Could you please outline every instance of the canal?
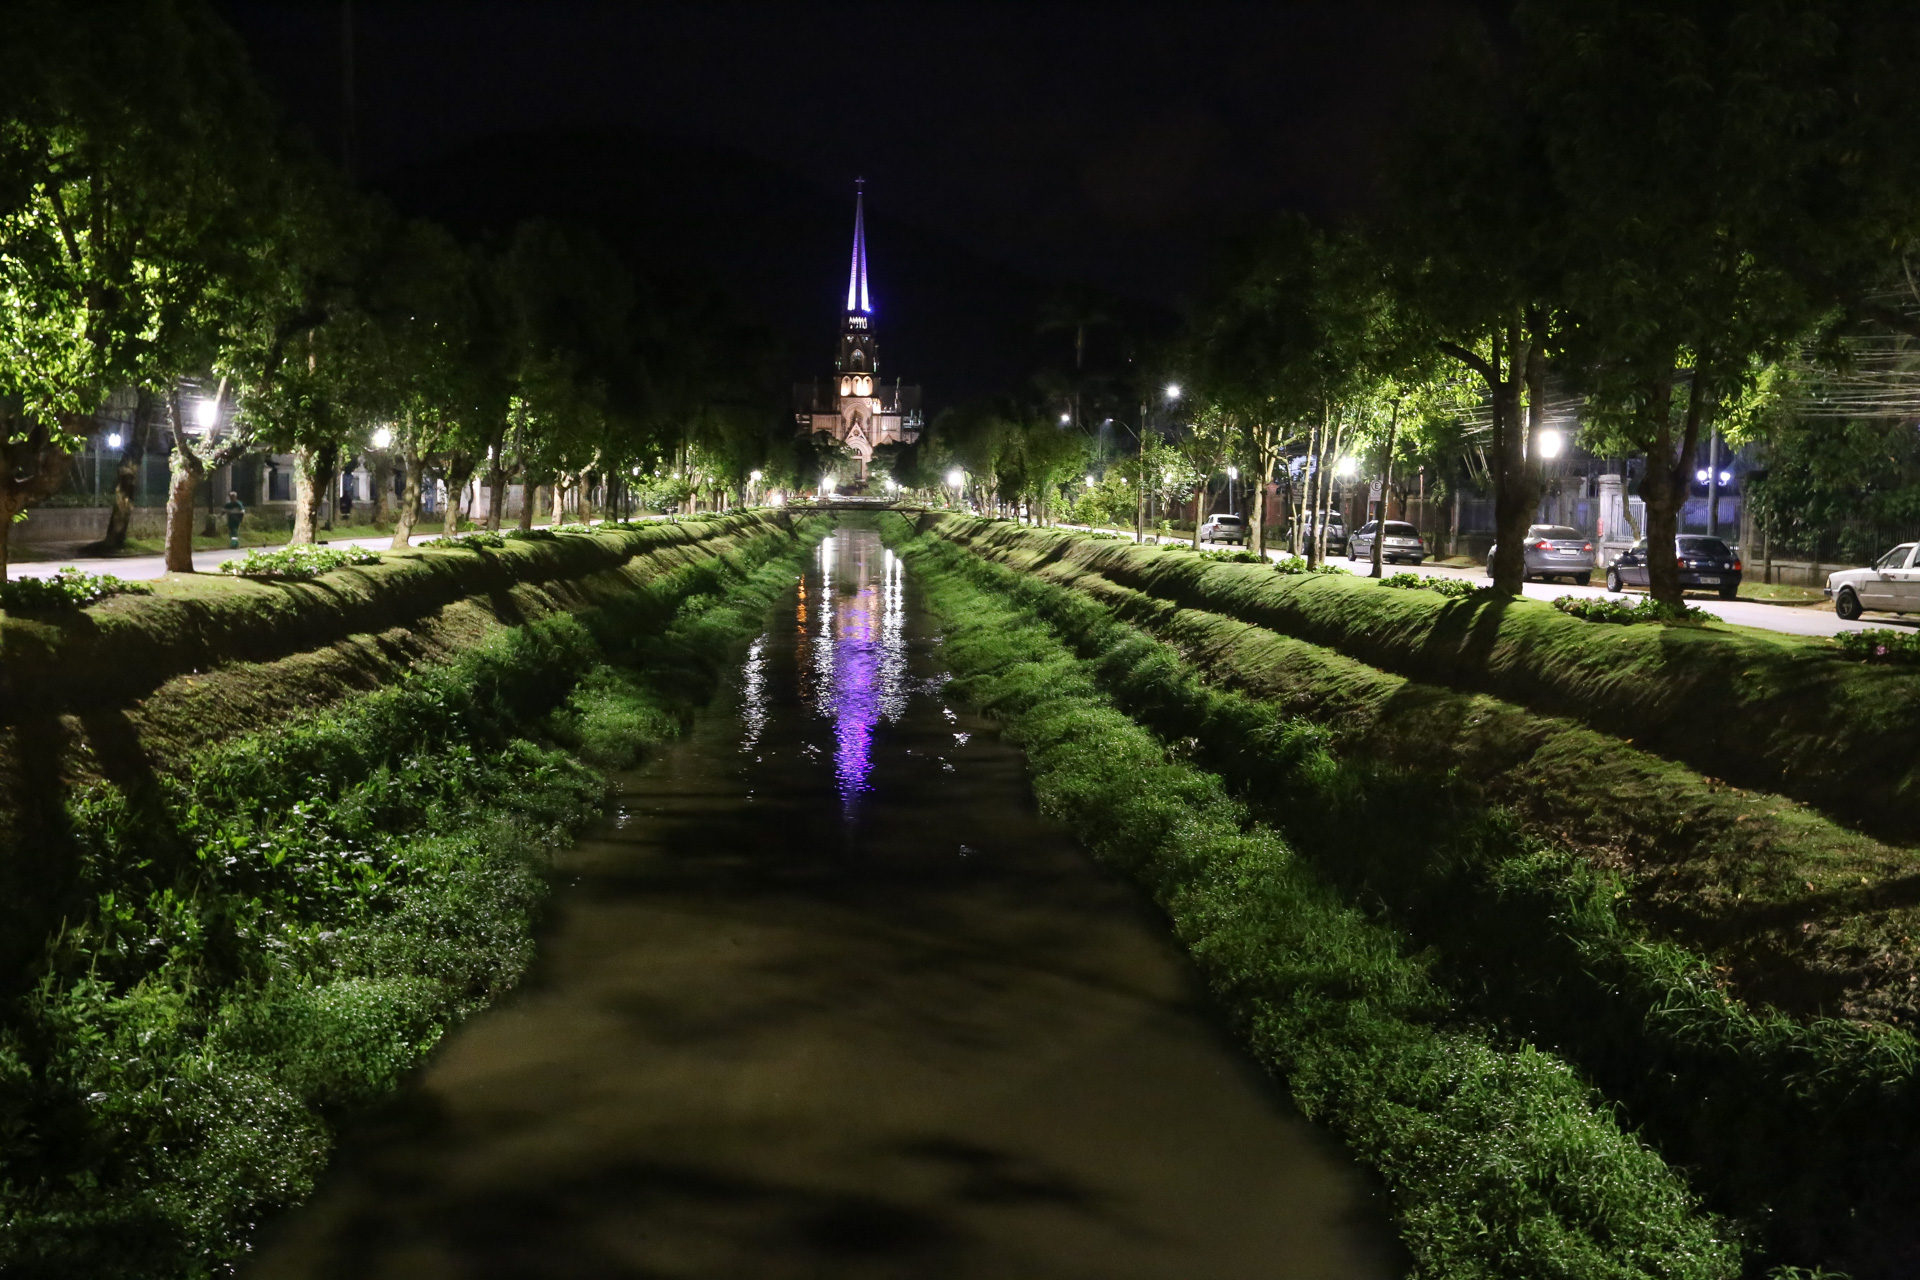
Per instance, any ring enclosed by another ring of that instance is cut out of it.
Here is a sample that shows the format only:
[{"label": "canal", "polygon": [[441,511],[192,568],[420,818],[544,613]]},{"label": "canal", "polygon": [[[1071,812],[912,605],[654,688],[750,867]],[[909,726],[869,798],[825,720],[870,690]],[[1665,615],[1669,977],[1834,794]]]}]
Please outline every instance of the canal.
[{"label": "canal", "polygon": [[1376,1193],[1340,1150],[1290,1111],[1278,1091],[1225,1037],[1161,920],[1035,812],[1019,752],[946,692],[939,637],[901,564],[870,531],[842,529],[827,541],[730,686],[683,739],[619,781],[614,811],[557,864],[554,907],[538,965],[516,997],[459,1027],[392,1108],[348,1135],[311,1203],[266,1230],[246,1275],[258,1277],[817,1277],[1356,1278],[1405,1272]]}]

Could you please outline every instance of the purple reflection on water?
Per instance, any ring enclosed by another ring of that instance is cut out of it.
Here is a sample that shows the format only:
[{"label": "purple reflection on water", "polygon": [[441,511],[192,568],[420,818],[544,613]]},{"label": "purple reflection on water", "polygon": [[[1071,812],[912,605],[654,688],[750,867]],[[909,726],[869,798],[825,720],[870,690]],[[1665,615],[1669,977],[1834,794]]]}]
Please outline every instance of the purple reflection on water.
[{"label": "purple reflection on water", "polygon": [[870,532],[841,533],[821,544],[819,565],[821,581],[817,621],[823,640],[812,653],[817,708],[834,720],[834,776],[845,807],[850,812],[858,796],[871,789],[875,729],[882,723],[897,718],[904,708],[904,567]]}]

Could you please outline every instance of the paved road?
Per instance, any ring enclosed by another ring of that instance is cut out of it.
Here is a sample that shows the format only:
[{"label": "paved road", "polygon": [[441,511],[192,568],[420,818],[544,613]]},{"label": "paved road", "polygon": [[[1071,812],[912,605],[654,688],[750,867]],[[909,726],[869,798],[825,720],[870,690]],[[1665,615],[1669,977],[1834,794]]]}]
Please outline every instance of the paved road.
[{"label": "paved road", "polygon": [[[1840,632],[1893,627],[1920,628],[1920,615],[1868,613],[1861,621],[1843,621],[1826,605],[1795,606],[1745,600],[1723,601],[1712,595],[1689,595],[1688,602],[1733,624],[1795,635],[1826,636]],[[1643,593],[1631,591],[1623,595],[1613,595],[1599,585],[1580,587],[1564,581],[1526,583],[1523,590],[1528,597],[1547,601],[1566,594],[1637,601]],[[1463,568],[1429,563],[1421,566],[1396,565],[1385,568],[1387,573],[1411,571],[1428,577],[1458,577],[1480,584],[1487,582],[1485,567]],[[1335,556],[1332,563],[1365,576],[1371,569],[1366,560],[1350,563],[1342,556]],[[1202,543],[1209,549],[1237,549],[1234,544]],[[1278,554],[1270,551],[1269,559]]]}]

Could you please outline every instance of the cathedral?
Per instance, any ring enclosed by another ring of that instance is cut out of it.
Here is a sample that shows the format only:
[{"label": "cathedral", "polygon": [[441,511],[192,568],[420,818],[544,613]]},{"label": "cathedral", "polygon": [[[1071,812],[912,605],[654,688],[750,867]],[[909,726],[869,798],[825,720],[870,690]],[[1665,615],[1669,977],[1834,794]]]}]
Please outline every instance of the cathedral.
[{"label": "cathedral", "polygon": [[868,280],[864,224],[864,180],[857,180],[851,265],[835,374],[825,383],[799,384],[795,389],[796,427],[800,435],[827,431],[857,455],[862,480],[876,446],[889,443],[915,443],[922,433],[920,386],[885,382],[881,376]]}]

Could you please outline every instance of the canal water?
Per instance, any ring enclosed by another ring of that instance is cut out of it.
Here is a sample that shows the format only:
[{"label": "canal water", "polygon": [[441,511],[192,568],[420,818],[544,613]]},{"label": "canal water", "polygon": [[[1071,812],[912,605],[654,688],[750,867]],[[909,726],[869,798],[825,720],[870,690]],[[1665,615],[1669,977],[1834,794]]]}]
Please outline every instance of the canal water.
[{"label": "canal water", "polygon": [[1153,911],[1035,813],[1019,753],[946,691],[939,639],[899,561],[868,531],[842,529],[827,541],[767,633],[752,645],[728,694],[700,716],[690,735],[620,781],[616,811],[560,861],[554,918],[537,969],[515,998],[458,1028],[389,1114],[347,1138],[314,1200],[267,1231],[248,1274],[256,1277],[885,1278],[1361,1278],[1405,1273],[1375,1193],[1339,1150],[1299,1118],[1208,1017],[1203,994]]}]

